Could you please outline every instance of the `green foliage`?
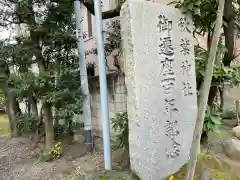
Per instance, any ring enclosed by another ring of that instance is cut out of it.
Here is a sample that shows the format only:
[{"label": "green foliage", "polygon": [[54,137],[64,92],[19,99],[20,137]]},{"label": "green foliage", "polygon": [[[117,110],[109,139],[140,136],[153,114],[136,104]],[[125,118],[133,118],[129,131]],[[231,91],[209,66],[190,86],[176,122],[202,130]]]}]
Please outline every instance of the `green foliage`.
[{"label": "green foliage", "polygon": [[[214,27],[216,18],[218,5],[218,1],[216,0],[182,0],[184,1],[179,0],[175,0],[168,4],[174,4],[176,8],[180,8],[185,12],[189,12],[191,13],[193,17],[193,21],[196,28],[196,32],[199,34],[204,35],[208,32],[212,32]],[[234,0],[233,1],[232,5],[234,13],[236,16],[234,18],[234,27],[238,29],[239,29],[239,12],[238,8],[239,2]],[[226,25],[225,20],[222,24]]]},{"label": "green foliage", "polygon": [[57,144],[53,147],[55,148],[52,148],[51,153],[54,159],[57,159],[61,157],[62,153],[61,142],[57,142],[59,143],[55,143]]},{"label": "green foliage", "polygon": [[[198,37],[195,36],[197,34],[201,36],[207,37],[205,43],[208,48],[202,47],[201,48],[199,42],[195,47],[196,70],[197,80],[197,89],[199,90],[202,84],[209,50],[210,50],[211,39],[213,34],[213,29],[215,25],[216,18],[218,6],[218,0],[176,0],[169,3],[170,4],[174,4],[176,8],[180,8],[184,12],[192,15],[193,19],[194,27],[193,35],[198,42]],[[211,86],[219,90],[223,91],[223,84],[226,80],[230,81],[232,85],[237,85],[240,81],[240,67],[229,67],[230,62],[232,62],[236,56],[234,48],[235,45],[234,42],[237,39],[232,39],[234,36],[235,30],[239,29],[239,22],[240,18],[239,13],[239,1],[234,0],[233,3],[225,3],[225,8],[228,9],[224,14],[224,21],[223,26],[227,27],[224,31],[220,38],[216,59],[216,63],[214,68],[214,72],[212,81]],[[234,20],[233,26],[228,26],[231,21]],[[214,91],[210,98],[214,98],[216,94]],[[226,41],[223,41],[225,37]],[[233,9],[233,12],[230,10]]]},{"label": "green foliage", "polygon": [[40,78],[31,72],[27,72],[23,73],[12,73],[8,79],[8,85],[13,88],[10,89],[15,93],[19,101],[23,101],[29,94],[29,92],[36,92],[40,84],[37,83],[39,83],[38,79]]},{"label": "green foliage", "polygon": [[177,0],[170,3],[168,4],[175,4],[176,8],[180,8],[185,12],[189,12],[192,14],[193,18],[194,25],[196,28],[196,32],[202,35],[205,35],[206,32],[211,32],[213,29],[216,18],[217,8],[217,1],[215,0],[185,0],[183,1]]},{"label": "green foliage", "polygon": [[[66,136],[70,134],[75,131],[77,127],[82,126],[77,123],[75,123],[73,122],[73,118],[75,114],[82,114],[83,110],[82,108],[83,106],[83,102],[80,98],[80,100],[75,100],[71,103],[67,103],[63,105],[58,109],[57,110],[57,114],[56,118],[59,123],[60,120],[64,120],[65,124],[61,125],[60,124],[56,124],[54,128],[55,128],[55,137]],[[70,102],[66,100],[65,102]]]},{"label": "green foliage", "polygon": [[70,135],[75,132],[80,131],[78,130],[83,129],[84,125],[84,123],[72,122],[72,120],[69,120],[68,122],[64,124],[56,123],[54,125],[54,135],[56,140],[62,140],[69,135]]},{"label": "green foliage", "polygon": [[129,142],[128,137],[129,137],[128,120],[128,116],[127,112],[122,112],[124,113],[117,113],[116,117],[111,119],[113,127],[113,129],[118,133],[117,135],[117,139],[118,145],[120,148],[127,149],[129,148]]},{"label": "green foliage", "polygon": [[[122,50],[121,41],[121,33],[120,20],[113,20],[108,24],[106,32],[105,30],[104,32],[105,42],[104,49],[105,47],[105,55],[108,56],[112,54],[112,52],[117,50],[119,54],[120,54]],[[94,54],[97,55],[97,48],[93,48],[88,51],[86,51],[86,55],[90,54]]]},{"label": "green foliage", "polygon": [[23,115],[18,115],[17,118],[17,126],[18,132],[20,132],[22,134],[34,132],[36,132],[37,129],[38,117],[35,117],[28,114],[21,114]]},{"label": "green foliage", "polygon": [[221,121],[221,113],[219,112],[212,112],[209,107],[206,110],[204,122],[203,128],[203,132],[210,133],[208,132],[212,132],[218,130],[218,127],[222,124]]},{"label": "green foliage", "polygon": [[[0,60],[1,64],[6,64],[8,68],[14,69],[9,76],[2,74],[0,78],[3,89],[7,86],[15,93],[19,102],[26,100],[30,95],[42,103],[47,103],[49,108],[55,107],[57,115],[56,120],[64,119],[66,123],[66,127],[55,125],[55,129],[56,133],[65,135],[67,129],[71,129],[72,120],[73,114],[82,114],[82,101],[83,97],[80,88],[80,75],[76,50],[77,46],[76,39],[73,35],[75,31],[76,27],[75,19],[73,19],[73,3],[69,1],[28,1],[18,1],[16,11],[19,17],[15,17],[15,12],[10,9],[8,13],[11,19],[15,19],[24,24],[24,30],[26,33],[18,37],[16,41],[6,41],[1,44],[0,55]],[[25,121],[19,120],[19,127],[23,132],[30,130],[24,126],[32,126],[30,119]],[[39,68],[39,72],[33,72],[29,69],[35,66]],[[5,0],[6,6],[12,6],[13,1]],[[27,117],[20,117],[21,120]]]},{"label": "green foliage", "polygon": [[83,103],[82,99],[78,100],[75,100],[74,102],[64,105],[60,108],[57,110],[59,110],[58,114],[58,118],[61,119],[69,120],[73,118],[74,114],[78,114],[78,115],[83,113],[83,108],[82,110],[83,104]]},{"label": "green foliage", "polygon": [[79,131],[79,130],[84,128],[84,122],[79,122],[81,123],[77,122],[73,122],[72,125],[72,131],[75,132]]},{"label": "green foliage", "polygon": [[[168,4],[174,4],[178,8],[182,9],[183,11],[192,15],[195,29],[194,30],[194,35],[197,34],[204,36],[208,35],[208,41],[207,39],[208,47],[209,48],[211,38],[216,19],[218,2],[215,0],[177,0]],[[223,58],[227,51],[226,47],[224,44],[223,37],[221,37],[217,49],[216,63],[215,63],[212,81],[211,86],[217,89],[223,90],[224,86],[224,81],[228,80],[232,86],[236,85],[240,83],[240,67],[228,67],[224,66],[223,62]],[[198,44],[195,47],[196,76],[197,86],[197,90],[200,90],[203,80],[207,63],[209,49],[205,49]],[[213,107],[211,107],[211,112],[209,107],[206,111],[206,113],[204,121],[203,132],[209,132],[216,131],[221,123],[221,116],[223,115],[218,112],[214,112]],[[237,7],[233,7],[235,12]],[[235,20],[235,27],[237,27],[236,22]]]},{"label": "green foliage", "polygon": [[[233,69],[226,67],[223,66],[222,61],[220,54],[224,52],[226,50],[224,46],[220,45],[218,47],[218,53],[217,60],[214,68],[213,77],[212,81],[211,86],[215,86],[223,88],[223,83],[225,78],[232,79],[230,80],[234,81],[234,74],[240,71],[238,69],[235,72]],[[204,76],[206,65],[208,55],[206,50],[198,46],[197,45],[195,49],[196,69],[196,78],[198,86],[197,88],[199,91]],[[207,107],[204,122],[203,128],[203,132],[210,133],[208,132],[216,131],[221,123],[221,117],[222,113],[218,112],[213,112],[210,107]],[[199,101],[199,96],[198,99]]]},{"label": "green foliage", "polygon": [[[226,79],[227,80],[231,83],[232,86],[236,85],[240,83],[240,68],[238,67],[227,67],[223,65],[222,60],[222,54],[227,51],[224,45],[220,44],[218,46],[218,54],[214,68],[213,77],[212,81],[211,86],[216,86],[222,88],[223,88],[223,83]],[[198,46],[196,46],[195,49],[196,69],[197,80],[198,84],[199,84],[201,80],[203,79],[206,66],[207,59],[208,55],[206,50],[203,49]],[[200,87],[199,85],[198,90]]]},{"label": "green foliage", "polygon": [[[176,8],[180,8],[185,12],[189,12],[192,14],[193,18],[194,26],[196,27],[196,31],[198,34],[205,35],[205,33],[214,31],[213,30],[213,26],[214,28],[216,18],[218,5],[218,1],[216,0],[185,0],[183,1],[179,0],[175,0],[168,4],[174,4]],[[235,1],[233,1],[233,7],[235,12],[238,12],[237,6],[234,6],[238,3]],[[235,27],[239,28],[238,27],[238,23],[237,18],[235,22]],[[225,21],[224,24],[225,26]]]},{"label": "green foliage", "polygon": [[62,156],[62,149],[61,144],[62,146],[61,142],[57,142],[53,148],[51,149],[45,149],[41,152],[40,159],[40,160],[48,162],[51,161],[58,159]]},{"label": "green foliage", "polygon": [[67,125],[55,124],[54,127],[54,135],[57,140],[59,137],[66,137],[69,133],[69,127]]},{"label": "green foliage", "polygon": [[104,48],[105,46],[105,51],[107,56],[111,54],[114,50],[118,50],[121,51],[121,33],[120,20],[114,20],[112,21],[111,21],[107,29],[106,36],[106,40],[105,40],[106,42]]}]

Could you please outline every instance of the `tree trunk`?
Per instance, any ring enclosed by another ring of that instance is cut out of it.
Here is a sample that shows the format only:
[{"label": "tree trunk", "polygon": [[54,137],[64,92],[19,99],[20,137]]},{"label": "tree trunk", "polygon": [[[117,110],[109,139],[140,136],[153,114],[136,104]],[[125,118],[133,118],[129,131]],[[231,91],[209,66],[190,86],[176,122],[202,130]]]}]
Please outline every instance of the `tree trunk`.
[{"label": "tree trunk", "polygon": [[9,91],[6,87],[5,89],[5,102],[6,112],[8,115],[10,127],[11,132],[11,136],[14,137],[20,136],[17,128],[17,115],[22,113],[19,107],[19,103],[17,101],[15,96],[13,92],[9,92]]},{"label": "tree trunk", "polygon": [[6,112],[8,116],[10,127],[11,134],[14,130],[12,129],[14,129],[11,118],[10,110],[9,101],[8,95],[6,89],[4,94],[5,96],[5,106]]},{"label": "tree trunk", "polygon": [[31,114],[35,117],[39,116],[38,115],[37,101],[33,96],[32,94],[28,96],[28,105],[30,109],[30,114]]},{"label": "tree trunk", "polygon": [[9,91],[10,88],[8,87],[7,80],[10,74],[10,71],[8,65],[5,61],[1,61],[0,64],[0,72],[3,82],[4,80],[3,85],[4,89],[5,101],[6,113],[8,114],[10,127],[11,133],[11,134],[13,137],[17,137],[18,136],[17,125],[17,114],[21,114],[21,110],[19,106],[19,104],[16,99],[16,97],[14,93]]},{"label": "tree trunk", "polygon": [[[43,109],[43,114],[44,118],[43,118],[45,126],[45,135],[46,133],[45,139],[46,137],[45,141],[46,149],[51,149],[53,144],[54,138],[54,132],[53,119],[52,106],[51,104],[46,102],[43,99],[42,103]],[[38,62],[39,73],[41,74],[45,72],[46,69],[45,68],[43,63],[43,59],[40,51],[37,57],[37,58],[39,61]],[[48,85],[46,82],[45,86],[47,87]]]},{"label": "tree trunk", "polygon": [[234,17],[233,4],[233,0],[227,0],[225,4],[224,10],[224,14],[223,18],[227,25],[223,27],[225,39],[225,45],[227,49],[227,51],[224,56],[223,62],[224,66],[230,66],[232,60],[233,60],[234,42],[234,35],[233,37],[234,31]]},{"label": "tree trunk", "polygon": [[50,104],[46,103],[44,103],[43,106],[44,122],[45,126],[46,140],[45,138],[46,149],[51,149],[53,144],[54,138],[54,132],[53,121],[52,108]]},{"label": "tree trunk", "polygon": [[238,125],[239,127],[240,123],[239,112],[239,107],[240,103],[239,105],[239,100],[235,100],[236,108],[236,114]]},{"label": "tree trunk", "polygon": [[37,99],[36,98],[32,96],[32,100],[31,109],[32,115],[37,117],[38,115],[38,110],[37,103]]},{"label": "tree trunk", "polygon": [[210,51],[208,58],[208,64],[207,64],[205,73],[204,77],[204,81],[200,91],[200,101],[198,109],[197,120],[196,122],[194,134],[191,147],[190,155],[190,159],[187,168],[187,173],[186,180],[192,180],[194,179],[195,169],[197,161],[197,157],[200,150],[200,142],[202,131],[207,104],[212,78],[215,61],[219,39],[221,32],[222,23],[224,7],[225,0],[219,0],[218,10],[216,22],[213,35],[212,40]]},{"label": "tree trunk", "polygon": [[[224,33],[225,39],[225,45],[227,49],[226,53],[225,51],[223,62],[224,66],[225,66],[229,67],[231,63],[234,58],[234,35],[233,37],[234,31],[234,17],[233,4],[233,0],[227,0],[224,7],[224,13],[223,18],[227,24],[226,26],[223,26]],[[211,108],[217,93],[217,87],[211,87],[209,95],[208,104]],[[212,35],[208,34],[208,49],[210,48],[211,40],[211,36]],[[221,98],[221,108],[220,106],[221,110],[223,106],[223,102]]]},{"label": "tree trunk", "polygon": [[16,96],[14,95],[13,94],[14,97],[13,102],[14,100],[14,104],[13,105],[16,110],[16,115],[21,115],[22,113],[22,112],[20,108],[19,102],[16,100]]},{"label": "tree trunk", "polygon": [[26,99],[27,112],[30,117],[31,111],[31,103],[29,98],[29,96],[27,100]]},{"label": "tree trunk", "polygon": [[217,94],[218,88],[216,86],[212,86],[210,89],[208,99],[208,104],[210,108],[212,108],[215,98]]},{"label": "tree trunk", "polygon": [[210,31],[211,31],[209,26],[209,33],[207,35],[207,51],[209,54],[211,46],[212,36]]},{"label": "tree trunk", "polygon": [[219,87],[220,101],[220,109],[222,112],[224,105],[224,91],[220,88]]},{"label": "tree trunk", "polygon": [[208,134],[204,131],[201,135],[200,143],[204,146],[206,146],[208,141]]},{"label": "tree trunk", "polygon": [[[215,97],[216,97],[217,92],[217,88],[216,86],[212,86],[211,85],[209,94],[208,99],[208,105],[211,109],[212,107],[212,106],[214,102]],[[212,36],[211,30],[210,28],[212,27],[209,27],[209,32],[207,36],[207,50],[208,54],[209,54],[211,46]]]},{"label": "tree trunk", "polygon": [[17,116],[19,112],[20,114],[19,109],[20,109],[19,106],[18,101],[17,103],[16,98],[14,94],[15,93],[9,92],[7,92],[8,106],[8,113],[10,118],[9,118],[11,130],[11,136],[14,137],[15,137],[19,136],[19,133],[17,127]]}]

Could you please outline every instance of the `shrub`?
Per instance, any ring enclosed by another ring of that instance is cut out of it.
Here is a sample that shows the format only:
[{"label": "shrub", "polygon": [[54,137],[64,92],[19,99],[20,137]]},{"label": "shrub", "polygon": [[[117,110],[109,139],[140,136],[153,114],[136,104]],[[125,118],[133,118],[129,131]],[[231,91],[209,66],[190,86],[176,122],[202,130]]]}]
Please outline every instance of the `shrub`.
[{"label": "shrub", "polygon": [[207,133],[212,132],[218,130],[218,127],[222,124],[221,121],[221,113],[219,112],[215,112],[211,111],[209,107],[208,107],[206,111],[204,122],[203,128],[203,132]]},{"label": "shrub", "polygon": [[69,128],[68,125],[55,124],[54,127],[54,136],[56,140],[58,140],[62,138],[63,137],[64,137],[68,136],[69,132]]},{"label": "shrub", "polygon": [[54,127],[54,134],[55,140],[62,140],[66,137],[73,135],[73,133],[77,132],[82,129],[83,129],[84,125],[84,123],[75,122],[71,121],[71,123],[69,123],[70,121],[68,123],[64,124],[55,124]]},{"label": "shrub", "polygon": [[36,132],[37,129],[38,117],[33,116],[28,114],[21,114],[23,115],[18,115],[17,118],[18,122],[17,123],[17,128],[20,134],[30,133],[32,132]]},{"label": "shrub", "polygon": [[52,161],[58,159],[62,156],[62,151],[61,142],[57,142],[53,148],[51,149],[45,149],[41,152],[40,159],[41,161],[45,161],[47,162]]},{"label": "shrub", "polygon": [[118,133],[117,136],[117,143],[120,148],[127,149],[129,148],[129,143],[128,138],[129,134],[128,121],[128,116],[127,112],[122,112],[124,113],[117,113],[115,118],[110,119],[112,120],[113,129]]},{"label": "shrub", "polygon": [[82,129],[84,128],[84,123],[82,122],[73,122],[72,127],[73,132],[77,132]]}]

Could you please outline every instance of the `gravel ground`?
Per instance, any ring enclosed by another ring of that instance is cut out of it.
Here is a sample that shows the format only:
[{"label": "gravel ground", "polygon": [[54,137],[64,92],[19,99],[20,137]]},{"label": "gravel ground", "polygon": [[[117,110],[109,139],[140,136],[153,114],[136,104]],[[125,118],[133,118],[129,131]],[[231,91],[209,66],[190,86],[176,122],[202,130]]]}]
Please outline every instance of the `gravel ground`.
[{"label": "gravel ground", "polygon": [[[19,138],[1,137],[0,135],[0,180],[73,180],[69,177],[72,177],[80,173],[85,172],[102,171],[104,166],[103,154],[102,150],[86,155],[85,151],[85,147],[84,143],[80,144],[75,144],[64,146],[64,157],[61,158],[52,162],[40,162],[38,158],[40,150],[33,147],[32,144],[33,144],[29,138]],[[124,153],[120,150],[115,149],[112,154],[113,162],[113,168],[119,170],[126,167],[127,158],[126,153]],[[101,146],[102,140],[100,139],[95,142]]]},{"label": "gravel ground", "polygon": [[[39,150],[32,147],[29,138],[20,138],[14,139],[7,137],[0,137],[0,180],[67,180],[70,174],[74,171],[76,167],[74,163],[77,159],[77,155],[74,155],[75,159],[71,157],[66,155],[66,156],[60,159],[53,162],[39,162],[38,159]],[[78,149],[78,153],[84,150],[76,146]]]}]

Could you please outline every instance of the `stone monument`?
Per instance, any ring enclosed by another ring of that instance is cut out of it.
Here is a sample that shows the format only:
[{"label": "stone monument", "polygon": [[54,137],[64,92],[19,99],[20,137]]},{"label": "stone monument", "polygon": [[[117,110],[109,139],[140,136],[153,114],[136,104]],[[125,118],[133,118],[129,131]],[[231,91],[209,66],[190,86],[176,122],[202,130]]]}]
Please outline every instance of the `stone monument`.
[{"label": "stone monument", "polygon": [[127,107],[129,119],[129,141],[131,168],[142,180],[161,180],[179,170],[188,160],[196,120],[197,110],[196,81],[195,73],[194,42],[192,34],[193,27],[191,18],[177,9],[156,3],[133,0],[129,0],[122,6],[121,15],[121,23],[123,47],[123,54],[125,61],[125,65],[126,83],[128,95]]}]

